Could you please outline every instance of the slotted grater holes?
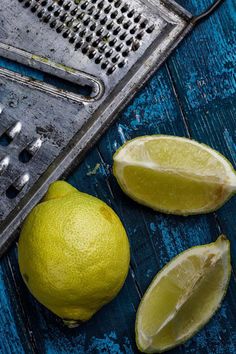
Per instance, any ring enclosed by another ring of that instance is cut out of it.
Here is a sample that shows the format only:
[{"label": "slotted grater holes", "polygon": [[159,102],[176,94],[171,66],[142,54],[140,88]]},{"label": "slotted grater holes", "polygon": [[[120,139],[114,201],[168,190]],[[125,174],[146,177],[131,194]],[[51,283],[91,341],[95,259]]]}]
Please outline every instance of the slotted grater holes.
[{"label": "slotted grater holes", "polygon": [[28,163],[32,158],[38,151],[42,145],[42,138],[38,138],[34,140],[31,143],[21,151],[19,155],[19,161],[23,163]]},{"label": "slotted grater holes", "polygon": [[[126,57],[126,63],[131,53],[137,51],[140,47],[145,34],[151,34],[154,29],[154,25],[150,23],[144,16],[121,0],[90,0],[92,1],[82,0],[75,1],[69,0],[17,0],[23,3],[24,7],[28,7],[40,18],[42,22],[47,23],[59,33],[73,45],[75,50],[79,50],[90,59],[100,66],[102,70],[106,70],[108,75],[114,72],[117,67],[122,68],[125,64],[122,57]],[[117,57],[118,52],[121,52],[121,56]],[[130,36],[134,37],[131,41]],[[114,63],[118,64],[114,67]],[[89,46],[84,43],[89,43]]]},{"label": "slotted grater holes", "polygon": [[16,198],[17,196],[27,184],[29,181],[30,177],[29,173],[25,173],[18,178],[10,185],[6,191],[6,194],[7,198],[12,199]]},{"label": "slotted grater holes", "polygon": [[14,139],[19,133],[20,132],[22,127],[21,122],[17,122],[13,125],[0,136],[0,145],[3,146],[7,146],[11,144],[11,143]]},{"label": "slotted grater holes", "polygon": [[0,176],[6,171],[8,167],[10,162],[10,157],[8,156],[3,157],[5,158],[0,159]]}]

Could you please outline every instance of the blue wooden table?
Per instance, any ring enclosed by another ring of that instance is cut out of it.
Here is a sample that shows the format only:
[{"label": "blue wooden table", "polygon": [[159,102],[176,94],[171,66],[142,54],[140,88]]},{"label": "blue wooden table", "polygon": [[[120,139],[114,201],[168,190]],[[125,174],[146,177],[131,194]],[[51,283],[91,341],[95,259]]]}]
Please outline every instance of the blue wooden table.
[{"label": "blue wooden table", "polygon": [[[114,354],[127,353],[138,353],[134,339],[134,324],[136,311],[141,298],[154,275],[175,255],[191,246],[208,243],[216,239],[220,233],[225,233],[231,241],[232,262],[233,270],[229,289],[220,309],[207,326],[185,344],[170,352],[189,354],[236,354],[236,198],[234,198],[216,213],[188,218],[164,215],[140,206],[124,195],[118,186],[111,172],[112,156],[116,149],[128,139],[147,134],[168,134],[190,137],[207,144],[220,151],[236,166],[236,0],[227,0],[222,7],[208,20],[197,27],[178,48],[175,52],[122,113],[116,122],[87,156],[84,161],[69,178],[69,182],[82,191],[92,194],[104,200],[116,210],[125,225],[130,240],[132,256],[129,275],[123,288],[115,300],[100,311],[87,323],[76,329],[66,329],[59,320],[36,301],[27,290],[19,274],[17,259],[17,245],[13,246],[9,253],[0,261],[0,352],[4,354],[39,353],[109,353]],[[211,0],[181,0],[180,4],[197,14],[207,7]]]}]

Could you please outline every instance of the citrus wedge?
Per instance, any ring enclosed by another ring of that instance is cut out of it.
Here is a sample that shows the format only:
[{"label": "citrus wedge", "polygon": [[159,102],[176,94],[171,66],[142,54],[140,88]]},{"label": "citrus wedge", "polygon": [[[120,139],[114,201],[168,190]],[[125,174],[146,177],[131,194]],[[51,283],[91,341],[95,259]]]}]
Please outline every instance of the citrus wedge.
[{"label": "citrus wedge", "polygon": [[141,302],[137,313],[136,322],[136,342],[139,349],[146,353],[159,353],[170,349],[184,342],[196,333],[212,316],[219,306],[226,292],[231,274],[230,257],[230,243],[223,235],[218,238],[216,242],[206,245],[193,247],[180,254],[171,261],[157,274],[145,294]]},{"label": "citrus wedge", "polygon": [[205,213],[210,212],[218,208],[236,192],[236,174],[230,162],[219,153],[207,146],[186,138],[160,135],[140,137],[129,141],[120,148],[115,154],[113,158],[114,159],[113,172],[119,184],[125,193],[138,202],[154,209],[167,213],[182,215]]}]

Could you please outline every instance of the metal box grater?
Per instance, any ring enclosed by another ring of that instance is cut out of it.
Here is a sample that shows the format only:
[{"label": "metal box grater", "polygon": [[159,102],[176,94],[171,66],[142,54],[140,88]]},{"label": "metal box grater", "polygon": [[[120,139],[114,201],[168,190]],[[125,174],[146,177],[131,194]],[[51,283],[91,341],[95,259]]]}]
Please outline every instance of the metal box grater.
[{"label": "metal box grater", "polygon": [[128,101],[181,40],[199,20],[211,13],[222,0],[218,0],[202,15],[195,17],[171,0],[132,0],[128,1],[120,0],[1,0],[0,11],[0,56],[7,58],[74,84],[74,90],[62,89],[54,85],[29,78],[0,67],[0,256],[7,248],[14,237],[14,232],[31,209],[40,199],[46,191],[48,184],[62,175],[74,161],[78,162],[84,152],[102,133]]}]

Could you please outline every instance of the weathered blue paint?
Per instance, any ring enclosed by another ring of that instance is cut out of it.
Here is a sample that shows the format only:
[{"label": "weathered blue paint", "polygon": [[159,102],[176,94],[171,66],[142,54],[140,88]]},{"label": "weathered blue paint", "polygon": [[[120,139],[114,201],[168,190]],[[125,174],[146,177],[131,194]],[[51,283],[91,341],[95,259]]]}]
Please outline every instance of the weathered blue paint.
[{"label": "weathered blue paint", "polygon": [[[7,354],[35,353],[66,354],[101,353],[122,354],[138,353],[134,338],[134,324],[136,311],[142,295],[145,291],[154,275],[174,256],[189,247],[214,241],[222,231],[231,239],[233,273],[229,290],[221,308],[207,326],[184,345],[170,352],[172,353],[227,354],[236,353],[236,242],[235,238],[236,230],[235,216],[236,212],[236,198],[230,201],[215,214],[190,217],[186,218],[160,214],[137,204],[124,195],[117,184],[111,170],[113,153],[128,139],[147,134],[169,134],[183,136],[190,136],[215,148],[227,156],[236,168],[236,84],[235,80],[236,46],[235,37],[236,6],[234,0],[227,0],[212,18],[202,24],[185,40],[168,61],[154,76],[123,112],[117,121],[102,138],[95,148],[89,153],[84,161],[69,178],[69,182],[82,191],[90,193],[104,200],[116,210],[125,225],[131,245],[131,265],[127,280],[118,297],[97,313],[91,321],[74,330],[67,330],[59,320],[36,301],[30,294],[23,283],[18,270],[16,247],[0,262],[0,353]],[[212,0],[182,0],[179,2],[194,13],[200,13]],[[23,73],[31,72],[4,60],[4,65]],[[43,75],[37,73],[38,79],[43,79]]]}]

